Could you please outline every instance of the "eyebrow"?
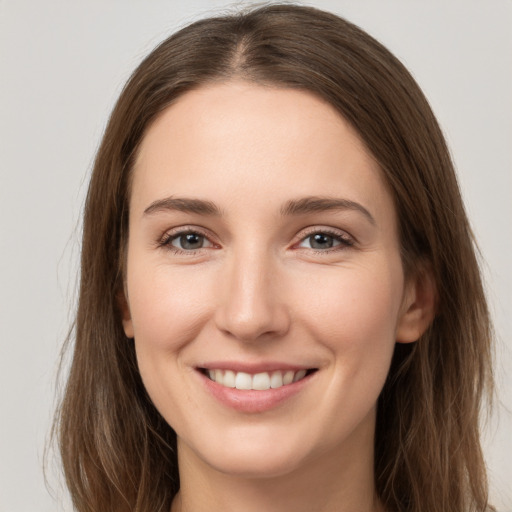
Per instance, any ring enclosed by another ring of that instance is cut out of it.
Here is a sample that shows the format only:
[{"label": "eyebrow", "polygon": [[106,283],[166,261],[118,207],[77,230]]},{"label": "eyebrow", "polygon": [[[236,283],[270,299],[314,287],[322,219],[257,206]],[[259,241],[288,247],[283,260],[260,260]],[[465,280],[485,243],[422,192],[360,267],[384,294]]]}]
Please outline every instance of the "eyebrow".
[{"label": "eyebrow", "polygon": [[147,215],[163,211],[179,211],[187,213],[193,213],[201,215],[214,216],[221,216],[221,211],[213,202],[204,200],[187,198],[176,198],[171,196],[163,199],[157,200],[150,204],[144,211],[144,215]]},{"label": "eyebrow", "polygon": [[[300,199],[290,200],[283,205],[280,211],[282,216],[295,216],[333,210],[348,210],[357,211],[361,213],[369,220],[372,225],[376,224],[375,219],[367,209],[359,203],[351,200],[331,197],[308,196]],[[173,196],[157,200],[150,204],[144,211],[144,215],[149,215],[164,211],[178,211],[208,216],[221,216],[222,212],[216,204],[210,201],[190,198],[177,198]]]},{"label": "eyebrow", "polygon": [[361,213],[369,220],[372,225],[376,225],[376,221],[369,211],[363,206],[361,204],[351,200],[338,198],[312,196],[288,201],[281,209],[282,216],[299,215],[318,212],[322,212],[332,210],[348,210],[357,211]]}]

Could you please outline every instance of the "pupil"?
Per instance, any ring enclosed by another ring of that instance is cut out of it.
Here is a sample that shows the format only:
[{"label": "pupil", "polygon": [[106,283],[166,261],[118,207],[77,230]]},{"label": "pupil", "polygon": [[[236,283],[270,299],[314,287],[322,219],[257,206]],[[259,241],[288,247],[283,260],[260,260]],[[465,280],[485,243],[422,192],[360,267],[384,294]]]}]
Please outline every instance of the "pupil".
[{"label": "pupil", "polygon": [[314,248],[331,248],[333,245],[333,239],[331,236],[319,233],[317,233],[311,237],[311,247]]},{"label": "pupil", "polygon": [[180,242],[183,249],[196,249],[202,247],[203,237],[194,233],[188,233],[180,237]]}]

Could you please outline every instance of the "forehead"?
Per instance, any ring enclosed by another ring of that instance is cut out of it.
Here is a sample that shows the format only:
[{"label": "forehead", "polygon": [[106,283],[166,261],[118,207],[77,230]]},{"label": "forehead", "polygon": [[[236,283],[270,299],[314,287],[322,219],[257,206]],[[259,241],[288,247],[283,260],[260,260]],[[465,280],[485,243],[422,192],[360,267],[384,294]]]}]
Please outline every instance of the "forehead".
[{"label": "forehead", "polygon": [[293,196],[316,195],[349,195],[351,200],[370,203],[377,208],[392,208],[391,199],[385,185],[378,165],[356,132],[332,106],[309,92],[263,86],[240,81],[209,85],[187,92],[161,114],[149,128],[142,142],[134,168],[132,209],[142,209],[150,202],[161,197],[173,195],[193,195],[232,204],[240,200],[248,206],[268,205],[269,201],[283,202]]}]

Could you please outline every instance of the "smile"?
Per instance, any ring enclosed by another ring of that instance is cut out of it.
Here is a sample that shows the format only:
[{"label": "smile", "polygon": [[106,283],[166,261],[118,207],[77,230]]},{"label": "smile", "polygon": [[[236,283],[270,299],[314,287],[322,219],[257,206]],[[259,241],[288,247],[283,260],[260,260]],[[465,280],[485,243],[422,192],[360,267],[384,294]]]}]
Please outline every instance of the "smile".
[{"label": "smile", "polygon": [[252,374],[241,371],[237,372],[230,370],[214,369],[202,370],[211,380],[222,386],[229,388],[235,388],[239,390],[256,390],[261,391],[280,388],[299,381],[315,370],[309,370],[303,369],[295,371],[291,370],[278,370],[270,372],[264,372]]},{"label": "smile", "polygon": [[290,400],[311,384],[318,372],[318,368],[292,367],[285,364],[278,364],[269,362],[257,364],[229,363],[218,363],[209,364],[207,369],[203,366],[196,367],[196,375],[200,376],[205,390],[225,407],[244,413],[262,413],[273,409]]}]

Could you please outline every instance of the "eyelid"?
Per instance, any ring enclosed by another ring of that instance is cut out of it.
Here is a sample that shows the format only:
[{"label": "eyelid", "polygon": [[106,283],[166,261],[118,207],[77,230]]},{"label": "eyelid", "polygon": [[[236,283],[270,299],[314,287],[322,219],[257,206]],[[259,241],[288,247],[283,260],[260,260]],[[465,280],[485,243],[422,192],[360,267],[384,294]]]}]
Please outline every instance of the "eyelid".
[{"label": "eyelid", "polygon": [[311,226],[301,231],[297,237],[298,239],[293,245],[294,248],[300,248],[299,245],[300,244],[309,237],[315,234],[323,234],[331,236],[340,241],[340,245],[325,249],[304,248],[304,249],[321,253],[326,253],[344,249],[356,245],[356,239],[346,231],[341,229],[323,226]]},{"label": "eyelid", "polygon": [[[182,250],[179,246],[174,243],[180,241],[182,237],[192,235],[197,237],[204,241],[206,245],[193,250],[198,250],[213,247],[213,243],[209,239],[209,238],[205,236],[200,233],[189,231],[182,233],[178,233],[170,237],[168,242],[172,247],[177,249]],[[192,252],[193,249],[188,250],[184,249],[185,252]]]},{"label": "eyelid", "polygon": [[[215,241],[215,237],[207,230],[195,225],[184,225],[169,229],[162,234],[156,242],[157,246],[174,252],[180,254],[192,255],[211,248],[220,248],[220,244]],[[296,237],[296,241],[292,244],[292,248],[300,248],[298,245],[310,236],[318,233],[328,235],[333,237],[340,241],[340,244],[331,248],[323,249],[305,248],[303,249],[320,253],[327,253],[342,250],[354,245],[358,242],[353,236],[346,231],[342,229],[318,225],[307,227],[300,231]],[[171,245],[171,241],[179,236],[192,233],[202,236],[207,239],[211,246],[187,251]]]},{"label": "eyelid", "polygon": [[[218,248],[219,244],[215,242],[214,238],[208,230],[194,225],[185,225],[166,230],[158,239],[156,242],[157,247],[163,248],[179,254],[184,254],[191,255],[196,254],[204,249]],[[201,236],[207,239],[211,246],[197,249],[195,250],[183,250],[171,244],[172,240],[178,237],[189,233]]]}]

